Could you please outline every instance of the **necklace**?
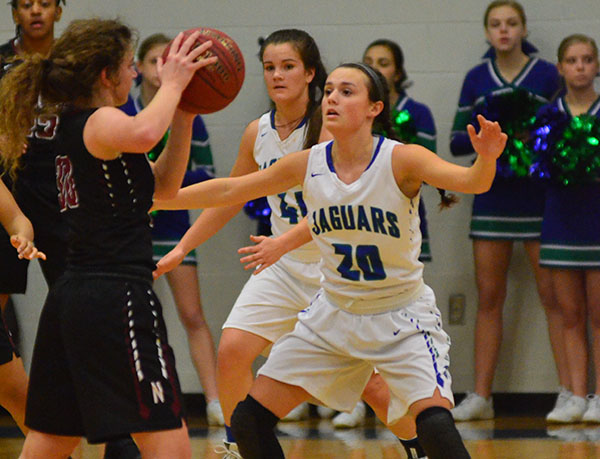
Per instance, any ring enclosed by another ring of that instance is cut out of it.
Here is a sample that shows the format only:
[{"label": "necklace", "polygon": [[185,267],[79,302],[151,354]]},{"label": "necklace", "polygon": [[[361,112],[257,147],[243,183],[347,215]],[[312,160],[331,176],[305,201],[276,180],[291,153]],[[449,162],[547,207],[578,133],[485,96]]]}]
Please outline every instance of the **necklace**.
[{"label": "necklace", "polygon": [[277,122],[274,124],[276,128],[279,127],[287,127],[296,124],[305,117],[303,116],[305,115],[300,116],[300,117],[286,123],[277,124]]}]

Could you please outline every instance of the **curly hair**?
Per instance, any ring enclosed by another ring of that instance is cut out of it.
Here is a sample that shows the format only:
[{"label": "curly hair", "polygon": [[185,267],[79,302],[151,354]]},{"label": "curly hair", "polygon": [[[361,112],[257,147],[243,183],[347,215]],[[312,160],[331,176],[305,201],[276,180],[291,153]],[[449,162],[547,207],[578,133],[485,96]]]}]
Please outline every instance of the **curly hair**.
[{"label": "curly hair", "polygon": [[23,56],[22,61],[10,69],[0,81],[0,159],[5,170],[13,174],[18,164],[18,160],[27,141],[27,136],[36,117],[42,114],[59,112],[64,104],[87,107],[94,94],[95,85],[104,69],[109,77],[115,76],[126,53],[134,47],[135,34],[128,26],[117,20],[89,19],[73,21],[54,43],[47,58],[40,55]]}]

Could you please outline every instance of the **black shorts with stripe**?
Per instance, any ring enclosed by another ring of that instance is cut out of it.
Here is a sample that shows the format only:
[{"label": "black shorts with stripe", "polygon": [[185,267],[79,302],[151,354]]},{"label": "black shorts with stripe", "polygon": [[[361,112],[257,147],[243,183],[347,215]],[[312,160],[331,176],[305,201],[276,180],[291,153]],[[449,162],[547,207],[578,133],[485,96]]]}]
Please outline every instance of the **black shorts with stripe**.
[{"label": "black shorts with stripe", "polygon": [[131,433],[176,429],[181,427],[184,412],[173,352],[169,345],[160,303],[152,289],[151,281],[148,276],[116,273],[92,273],[67,271],[50,291],[41,315],[32,361],[25,422],[28,427],[49,434],[86,437],[91,444],[119,438]]}]

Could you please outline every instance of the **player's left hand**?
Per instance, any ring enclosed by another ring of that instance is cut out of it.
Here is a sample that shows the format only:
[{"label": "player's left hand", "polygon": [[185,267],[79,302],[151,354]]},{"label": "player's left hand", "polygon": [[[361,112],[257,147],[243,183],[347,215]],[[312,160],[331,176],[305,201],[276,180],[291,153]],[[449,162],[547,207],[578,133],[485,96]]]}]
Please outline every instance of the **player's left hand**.
[{"label": "player's left hand", "polygon": [[480,126],[479,134],[470,123],[467,127],[468,134],[474,149],[480,156],[491,159],[496,159],[503,153],[507,140],[507,135],[503,133],[498,122],[489,121],[481,115],[476,116]]},{"label": "player's left hand", "polygon": [[248,246],[238,249],[238,254],[251,254],[241,258],[240,263],[247,263],[244,267],[245,270],[254,269],[253,275],[256,275],[279,260],[279,259],[285,252],[280,246],[277,239],[265,236],[257,236],[251,235],[250,240],[256,244],[252,246]]},{"label": "player's left hand", "polygon": [[46,255],[42,252],[37,249],[32,241],[25,237],[20,235],[13,235],[9,238],[12,245],[17,251],[19,259],[24,259],[31,260],[37,258],[44,260],[46,260]]}]

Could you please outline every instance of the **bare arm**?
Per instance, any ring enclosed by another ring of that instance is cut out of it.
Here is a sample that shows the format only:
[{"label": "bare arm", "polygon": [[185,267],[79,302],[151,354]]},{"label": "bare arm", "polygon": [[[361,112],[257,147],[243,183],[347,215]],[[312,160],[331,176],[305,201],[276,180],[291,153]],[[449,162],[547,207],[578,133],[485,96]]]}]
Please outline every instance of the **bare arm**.
[{"label": "bare arm", "polygon": [[10,236],[11,243],[18,253],[18,257],[27,259],[40,258],[45,260],[46,256],[35,248],[33,241],[34,234],[32,224],[19,208],[12,195],[6,187],[4,183],[0,179],[0,222]]},{"label": "bare arm", "polygon": [[467,128],[470,139],[478,155],[474,164],[470,167],[463,167],[446,161],[427,149],[417,145],[404,145],[395,147],[393,161],[394,174],[401,190],[408,196],[415,195],[422,183],[425,182],[435,187],[465,193],[481,193],[488,190],[494,178],[496,170],[496,160],[504,149],[508,137],[501,130],[498,122],[491,122],[479,115],[480,132],[476,133],[474,128],[471,124]]},{"label": "bare arm", "polygon": [[181,110],[177,110],[173,119],[169,136],[165,147],[155,163],[151,163],[155,179],[155,189],[154,196],[159,199],[164,198],[174,198],[181,186],[187,167],[189,157],[193,123],[195,115]]},{"label": "bare arm", "polygon": [[[244,204],[236,204],[228,207],[211,208],[204,210],[176,246],[157,263],[157,267],[153,274],[155,278],[173,269],[180,264],[189,252],[209,239],[227,224],[239,211]],[[258,167],[253,157],[253,151],[258,129],[258,119],[249,124],[245,130],[241,140],[237,158],[229,176],[238,176],[257,171]],[[155,200],[155,206],[160,208],[161,202]]]},{"label": "bare arm", "polygon": [[[196,71],[205,66],[216,62],[216,57],[206,58],[199,57],[213,44],[207,41],[196,48],[190,49],[198,36],[196,32],[183,41],[183,35],[179,34],[174,41],[164,64],[159,62],[158,69],[161,80],[161,86],[151,102],[135,116],[129,116],[117,108],[109,106],[101,107],[90,116],[84,129],[84,142],[89,152],[97,158],[110,160],[116,158],[121,152],[144,153],[148,151],[158,143],[171,123],[182,93]],[[103,71],[98,83],[110,88],[113,83]]]},{"label": "bare arm", "polygon": [[244,176],[215,179],[196,184],[180,189],[175,199],[170,200],[158,201],[155,206],[156,209],[176,210],[181,209],[192,209],[210,207],[230,206],[234,204],[240,204],[259,197],[280,193],[303,183],[308,158],[309,150],[305,150],[289,154],[267,168]]},{"label": "bare arm", "polygon": [[239,254],[250,254],[240,259],[240,263],[247,263],[244,268],[247,270],[255,268],[254,275],[259,273],[276,262],[285,254],[311,241],[312,239],[306,216],[302,221],[289,230],[277,237],[255,236],[250,236],[251,241],[256,245],[244,247],[237,250]]}]

